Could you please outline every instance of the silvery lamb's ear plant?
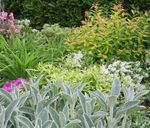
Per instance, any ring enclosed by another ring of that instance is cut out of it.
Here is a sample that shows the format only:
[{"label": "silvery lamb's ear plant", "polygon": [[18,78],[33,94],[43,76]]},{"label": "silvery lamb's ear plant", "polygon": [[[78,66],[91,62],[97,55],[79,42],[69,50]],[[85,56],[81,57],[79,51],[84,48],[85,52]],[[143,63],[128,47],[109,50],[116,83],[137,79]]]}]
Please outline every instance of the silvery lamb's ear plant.
[{"label": "silvery lamb's ear plant", "polygon": [[[14,87],[13,91],[9,93],[1,89],[0,90],[0,128],[130,128],[131,123],[129,120],[130,114],[134,109],[138,108],[139,100],[140,97],[148,93],[149,92],[141,88],[142,89],[137,89],[132,86],[128,88],[121,88],[120,83],[117,79],[113,83],[111,91],[109,93],[105,93],[98,90],[93,92],[93,91],[86,93],[82,93],[83,87],[86,85],[80,84],[74,87],[66,84],[60,81],[56,81],[52,83],[48,81],[48,84],[44,86],[40,89],[40,78],[39,78],[29,83],[31,84],[24,85],[24,91],[20,91],[19,89]],[[122,100],[122,102],[119,102],[120,97],[124,96],[126,100]]]},{"label": "silvery lamb's ear plant", "polygon": [[[146,90],[140,89],[142,90],[134,90],[136,89],[132,86],[131,86],[128,88],[121,89],[120,82],[121,81],[115,80],[114,81],[112,85],[112,88],[109,94],[104,93],[99,91],[93,92],[91,92],[92,95],[96,97],[97,97],[98,103],[99,105],[100,103],[101,111],[103,111],[107,113],[107,115],[106,116],[97,122],[98,123],[97,126],[99,125],[103,125],[100,127],[109,128],[130,128],[131,124],[131,122],[128,117],[133,113],[135,109],[136,111],[140,106],[138,105],[140,101],[139,102],[139,97],[140,97],[148,93],[148,91]],[[124,103],[120,104],[119,101],[117,101],[122,94],[121,93],[124,89],[123,94],[125,97]]]}]

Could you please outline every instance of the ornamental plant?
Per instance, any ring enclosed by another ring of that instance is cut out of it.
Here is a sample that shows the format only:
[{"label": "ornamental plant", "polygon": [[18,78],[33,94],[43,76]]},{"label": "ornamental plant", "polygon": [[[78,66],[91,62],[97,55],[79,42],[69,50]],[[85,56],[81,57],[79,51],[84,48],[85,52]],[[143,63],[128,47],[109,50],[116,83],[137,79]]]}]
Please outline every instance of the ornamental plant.
[{"label": "ornamental plant", "polygon": [[0,13],[0,33],[1,33],[8,37],[9,36],[14,33],[15,34],[16,34],[20,33],[20,29],[19,26],[15,25],[14,21],[15,22],[14,16],[12,12],[9,14],[7,12],[3,11],[1,12]]},{"label": "ornamental plant", "polygon": [[32,78],[41,74],[44,76],[42,80],[45,84],[46,80],[46,79],[50,79],[52,81],[58,79],[62,80],[66,82],[73,83],[75,84],[79,82],[86,83],[86,85],[84,89],[84,91],[100,89],[105,90],[109,90],[111,86],[111,82],[115,79],[120,79],[120,80],[123,85],[123,86],[127,86],[132,83],[132,84],[136,84],[142,82],[143,80],[144,79],[149,77],[148,70],[150,69],[144,70],[142,67],[141,63],[137,61],[137,62],[131,62],[117,60],[110,64],[98,65],[91,65],[85,66],[85,53],[84,55],[81,51],[77,51],[79,52],[71,53],[64,57],[63,62],[58,65],[53,64],[49,63],[39,63],[35,69],[29,69],[28,71],[30,74]]},{"label": "ornamental plant", "polygon": [[[49,82],[41,90],[39,87],[40,78],[38,78],[25,86],[25,89],[22,93],[18,88],[14,88],[13,92],[8,92],[0,88],[0,128],[61,128],[132,128],[132,114],[141,108],[140,102],[140,98],[148,93],[148,91],[140,85],[137,88],[133,86],[122,88],[119,80],[114,80],[111,90],[107,93],[99,91],[101,90],[91,91],[88,93],[82,93],[83,87],[86,85],[82,84],[78,84],[74,87],[66,84],[61,81]],[[120,97],[122,97],[122,102],[119,102]]]},{"label": "ornamental plant", "polygon": [[24,88],[23,83],[27,83],[27,80],[25,78],[20,77],[20,78],[15,79],[17,80],[13,80],[9,82],[8,81],[3,84],[2,89],[6,91],[11,92],[13,91],[13,87],[11,86],[16,86],[18,88],[22,88],[23,89]]},{"label": "ornamental plant", "polygon": [[68,37],[65,43],[69,46],[69,50],[73,51],[77,51],[79,50],[84,52],[88,55],[90,53],[92,53],[93,57],[96,62],[110,62],[116,59],[127,61],[140,61],[144,62],[145,60],[146,51],[145,48],[145,44],[148,44],[149,28],[149,21],[148,14],[142,14],[136,11],[131,11],[133,12],[132,16],[124,11],[121,4],[116,4],[113,8],[112,14],[108,17],[103,16],[101,13],[101,9],[97,6],[95,10],[87,11],[85,17],[87,18],[83,21],[83,25],[79,27],[74,28],[73,32]]}]

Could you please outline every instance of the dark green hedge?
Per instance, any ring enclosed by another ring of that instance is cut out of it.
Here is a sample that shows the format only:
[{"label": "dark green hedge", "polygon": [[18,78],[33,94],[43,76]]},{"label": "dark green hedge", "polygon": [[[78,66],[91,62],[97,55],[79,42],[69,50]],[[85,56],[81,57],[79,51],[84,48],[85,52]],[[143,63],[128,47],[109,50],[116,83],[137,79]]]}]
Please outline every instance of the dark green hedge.
[{"label": "dark green hedge", "polygon": [[135,5],[136,6],[140,6],[142,10],[143,9],[147,9],[150,7],[148,3],[149,0],[3,0],[3,1],[5,4],[5,10],[14,12],[16,18],[22,19],[26,18],[31,20],[31,24],[33,27],[40,28],[42,27],[44,23],[55,24],[53,23],[58,23],[62,26],[72,27],[75,26],[79,26],[84,18],[84,15],[85,11],[89,10],[92,4],[92,3],[97,2],[102,6],[105,13],[106,14],[108,14],[110,11],[110,7],[112,4],[113,3],[117,1],[121,1],[123,2],[125,7],[130,10],[131,6]]},{"label": "dark green hedge", "polygon": [[44,23],[55,24],[53,23],[58,23],[62,26],[72,27],[75,26],[79,26],[84,18],[84,15],[85,11],[89,10],[93,2],[94,3],[96,1],[100,2],[102,4],[107,3],[108,6],[108,1],[115,1],[113,0],[105,0],[105,2],[100,0],[5,0],[5,10],[14,12],[15,16],[16,17],[20,19],[27,18],[31,20],[31,25],[35,27],[41,27]]}]

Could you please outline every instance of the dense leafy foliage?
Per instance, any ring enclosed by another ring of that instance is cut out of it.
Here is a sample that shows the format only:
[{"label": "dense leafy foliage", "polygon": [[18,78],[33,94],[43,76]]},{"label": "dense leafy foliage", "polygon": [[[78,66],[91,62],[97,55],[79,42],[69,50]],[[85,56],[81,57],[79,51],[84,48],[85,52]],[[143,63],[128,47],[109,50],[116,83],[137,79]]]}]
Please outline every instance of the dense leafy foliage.
[{"label": "dense leafy foliage", "polygon": [[31,20],[31,25],[37,28],[41,28],[45,23],[51,24],[58,23],[62,26],[72,27],[73,26],[77,26],[81,25],[81,21],[84,19],[84,15],[85,11],[89,10],[91,6],[95,4],[96,2],[102,6],[103,13],[106,15],[110,14],[112,5],[116,2],[120,2],[123,3],[124,7],[130,12],[132,8],[138,8],[143,11],[148,10],[150,6],[149,1],[150,0],[60,0],[48,0],[44,1],[30,0],[3,0],[3,2],[5,6],[5,10],[14,12],[16,17],[20,19],[22,19],[27,18]]},{"label": "dense leafy foliage", "polygon": [[[44,76],[42,80],[44,84],[45,83],[47,78],[52,81],[59,79],[69,83],[73,83],[75,84],[80,82],[85,83],[88,85],[84,88],[84,91],[94,90],[98,89],[105,90],[105,91],[110,89],[112,80],[116,78],[117,78],[121,80],[123,86],[127,86],[132,83],[132,84],[136,84],[141,82],[144,78],[148,78],[148,71],[143,70],[141,66],[140,62],[131,62],[115,61],[111,64],[107,65],[93,65],[85,66],[84,63],[85,63],[84,59],[85,55],[84,55],[81,52],[75,53],[67,55],[68,56],[61,60],[63,61],[58,65],[50,63],[39,63],[37,67],[34,69],[29,69],[28,72],[30,73],[31,77],[37,76],[41,74]],[[149,70],[149,69],[150,68],[146,69]]]},{"label": "dense leafy foliage", "polygon": [[[150,5],[149,0],[0,0],[0,88],[0,116],[0,128],[150,128],[150,123],[149,121],[150,117],[149,113],[150,105],[150,91],[149,73],[150,67],[150,50],[149,43],[150,37],[149,10]],[[34,79],[38,76],[43,76],[42,78]],[[17,19],[19,20],[14,19],[13,13]]]},{"label": "dense leafy foliage", "polygon": [[[61,32],[59,26],[54,26],[51,31],[51,27],[45,28],[42,29],[42,32],[37,31],[32,33],[32,29],[27,27],[22,29],[22,33],[18,36],[13,36],[8,39],[4,39],[4,37],[0,35],[0,72],[1,76],[5,79],[11,80],[15,79],[19,77],[28,77],[26,69],[32,69],[36,67],[39,62],[50,62],[52,63],[62,56],[66,50],[64,43],[64,39],[66,35],[67,37],[68,29]],[[55,32],[53,32],[54,27],[55,28]]]},{"label": "dense leafy foliage", "polygon": [[[120,82],[118,80],[114,80],[111,91],[109,93],[105,93],[98,90],[94,92],[91,92],[83,94],[82,90],[85,85],[83,84],[79,84],[74,88],[59,81],[53,83],[49,83],[41,89],[39,89],[39,85],[40,79],[36,79],[35,81],[32,81],[30,85],[24,85],[24,91],[19,90],[19,89],[14,87],[14,92],[7,92],[1,89],[0,90],[0,117],[1,119],[0,124],[0,128],[26,128],[24,127],[31,128],[71,128],[97,128],[101,127],[108,128],[120,128],[118,127],[125,128],[131,126],[131,122],[130,118],[132,118],[131,114],[138,110],[140,106],[139,103],[139,99],[144,95],[149,92],[140,86],[136,88],[132,86],[125,88],[121,88]],[[120,92],[122,91],[124,95],[123,103],[119,103],[118,100],[121,95]]]},{"label": "dense leafy foliage", "polygon": [[77,51],[75,50],[80,50],[85,52],[88,54],[90,53],[94,55],[95,61],[102,62],[110,62],[115,59],[125,60],[130,61],[135,61],[139,60],[144,62],[146,53],[145,46],[149,41],[148,39],[149,33],[149,21],[148,16],[144,15],[138,15],[140,14],[133,11],[135,14],[131,17],[133,18],[129,18],[129,14],[123,11],[121,3],[113,7],[114,11],[109,18],[107,18],[101,15],[101,11],[98,7],[95,11],[87,12],[87,19],[84,21],[82,26],[80,27],[75,28],[71,35],[67,38],[66,42],[70,48],[70,50]]}]

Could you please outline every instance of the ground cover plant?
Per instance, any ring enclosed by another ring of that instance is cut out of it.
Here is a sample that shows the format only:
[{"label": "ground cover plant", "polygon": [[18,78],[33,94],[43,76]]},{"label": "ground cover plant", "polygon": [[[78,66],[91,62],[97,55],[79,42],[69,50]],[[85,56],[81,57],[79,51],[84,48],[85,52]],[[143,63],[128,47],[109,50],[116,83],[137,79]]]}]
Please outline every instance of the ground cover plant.
[{"label": "ground cover plant", "polygon": [[[60,81],[57,81],[53,83],[47,82],[49,83],[40,90],[39,87],[40,78],[39,78],[28,84],[23,84],[24,90],[21,90],[12,85],[13,89],[11,92],[4,91],[3,89],[0,89],[0,118],[1,116],[0,127],[3,128],[32,128],[36,127],[43,128],[68,128],[72,127],[79,128],[92,128],[90,127],[97,128],[101,127],[108,128],[129,128],[132,124],[130,119],[133,112],[140,108],[139,103],[140,103],[139,99],[144,95],[148,93],[148,90],[145,90],[141,85],[137,87],[132,86],[128,87],[122,88],[119,80],[114,80],[111,90],[108,94],[100,91],[101,90],[91,91],[88,93],[82,93],[82,90],[85,85],[83,84],[78,84],[75,88]],[[124,95],[123,98],[122,103],[119,103],[118,100],[121,95],[121,91]]]}]

